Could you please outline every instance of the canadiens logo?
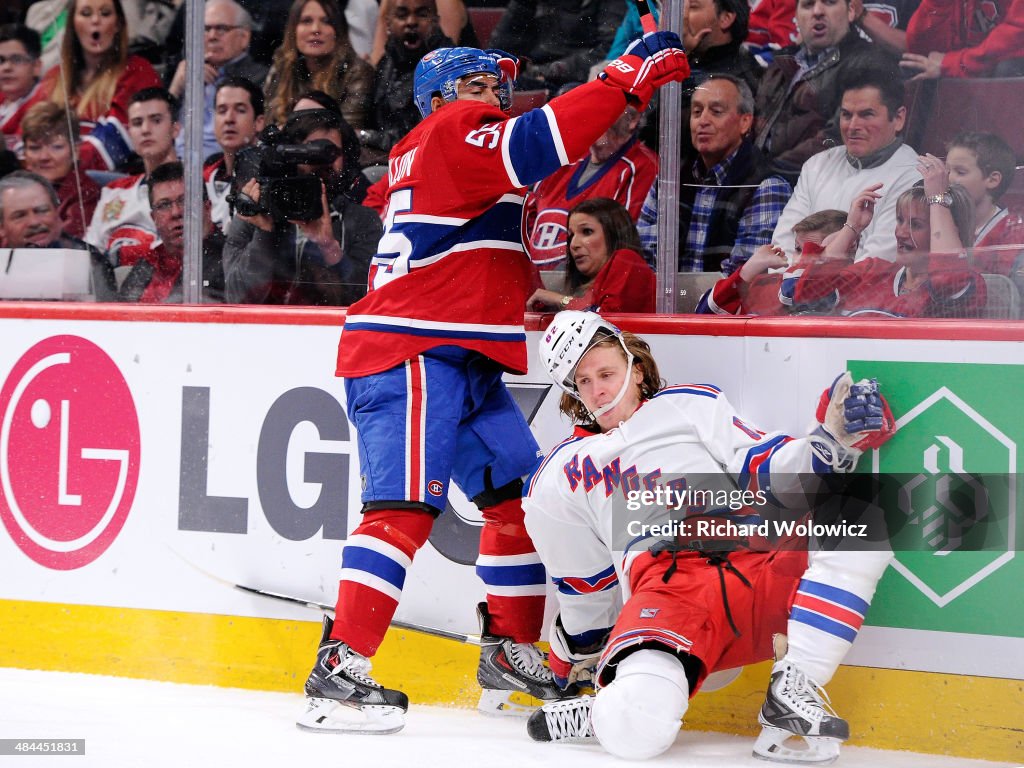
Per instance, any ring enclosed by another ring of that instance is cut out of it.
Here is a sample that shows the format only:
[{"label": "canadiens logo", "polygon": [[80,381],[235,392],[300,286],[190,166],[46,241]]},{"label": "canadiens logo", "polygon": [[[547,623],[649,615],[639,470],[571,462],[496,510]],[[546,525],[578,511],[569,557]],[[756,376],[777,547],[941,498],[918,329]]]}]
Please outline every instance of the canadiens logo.
[{"label": "canadiens logo", "polygon": [[105,222],[111,222],[119,219],[126,203],[120,199],[116,199],[107,203],[104,207],[102,217]]},{"label": "canadiens logo", "polygon": [[548,208],[539,214],[531,232],[530,241],[532,261],[540,265],[548,265],[555,266],[555,263],[564,261],[566,257],[567,223],[568,212],[564,209]]},{"label": "canadiens logo", "polygon": [[427,489],[430,494],[436,497],[443,496],[444,486],[440,481],[432,480],[427,485]]}]

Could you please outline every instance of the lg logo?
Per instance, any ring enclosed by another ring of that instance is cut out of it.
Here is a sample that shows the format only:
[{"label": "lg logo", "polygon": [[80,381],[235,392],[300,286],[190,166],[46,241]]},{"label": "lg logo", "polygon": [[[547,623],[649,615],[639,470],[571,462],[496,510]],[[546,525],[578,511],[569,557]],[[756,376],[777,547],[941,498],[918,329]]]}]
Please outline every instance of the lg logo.
[{"label": "lg logo", "polygon": [[27,351],[12,368],[0,392],[0,517],[15,543],[29,558],[50,569],[67,570],[81,567],[95,560],[110,546],[123,527],[133,500],[139,475],[140,437],[138,420],[131,393],[118,367],[99,347],[77,336],[58,336],[44,340]]}]

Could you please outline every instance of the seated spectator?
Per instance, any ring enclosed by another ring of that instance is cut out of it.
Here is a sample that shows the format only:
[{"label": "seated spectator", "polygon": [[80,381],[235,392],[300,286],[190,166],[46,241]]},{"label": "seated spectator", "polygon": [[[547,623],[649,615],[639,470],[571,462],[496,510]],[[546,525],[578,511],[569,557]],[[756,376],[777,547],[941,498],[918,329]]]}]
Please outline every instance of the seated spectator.
[{"label": "seated spectator", "polygon": [[742,45],[747,36],[750,11],[747,0],[688,0],[684,10],[682,37],[694,80],[698,81],[708,73],[725,73],[735,75],[747,83],[752,92],[756,93],[762,76],[762,69],[753,56]]},{"label": "seated spectator", "polygon": [[627,106],[622,116],[591,146],[589,155],[572,165],[564,166],[537,184],[528,194],[524,208],[529,251],[532,261],[541,269],[559,269],[564,267],[566,258],[566,231],[568,211],[583,200],[600,197],[612,199],[626,207],[632,220],[636,221],[645,198],[657,174],[659,158],[638,139],[637,134],[642,117],[635,107]]},{"label": "seated spectator", "polygon": [[372,100],[372,130],[360,130],[366,163],[385,162],[392,147],[420,121],[420,113],[413,99],[413,76],[416,65],[425,54],[438,48],[453,46],[452,41],[443,34],[439,26],[435,0],[393,0],[388,21],[388,35],[384,55],[378,62]]},{"label": "seated spectator", "polygon": [[225,231],[232,215],[231,208],[227,198],[231,191],[237,156],[242,150],[255,144],[258,136],[264,127],[264,103],[262,91],[246,78],[228,76],[217,85],[214,103],[214,131],[221,154],[208,158],[204,170],[206,193],[212,205],[212,219],[219,230]]},{"label": "seated spectator", "polygon": [[139,56],[129,55],[127,23],[121,0],[72,0],[67,21],[68,34],[63,37],[60,65],[49,70],[44,77],[42,87],[51,100],[63,107],[69,107],[75,110],[81,122],[81,130],[89,146],[83,146],[80,154],[82,167],[111,170],[120,166],[130,158],[131,150],[125,138],[129,103],[132,96],[142,89],[161,86],[160,79],[150,63]]},{"label": "seated spectator", "polygon": [[34,30],[20,24],[10,24],[0,27],[0,141],[0,148],[5,147],[13,151],[20,157],[22,152],[21,122],[30,107],[46,97],[46,93],[40,86],[41,63],[40,58],[41,44],[39,36]]},{"label": "seated spectator", "polygon": [[523,60],[516,87],[524,90],[545,88],[551,93],[567,82],[587,82],[591,67],[602,61],[625,14],[625,0],[511,0],[490,41],[491,47],[514,53]]},{"label": "seated spectator", "polygon": [[853,202],[845,225],[828,244],[821,260],[808,266],[798,278],[793,295],[794,305],[820,304],[824,299],[831,304],[833,313],[849,316],[878,315],[893,317],[976,317],[985,306],[987,294],[983,276],[970,266],[963,252],[973,233],[972,205],[966,192],[959,186],[948,187],[948,176],[940,160],[929,154],[920,158],[920,171],[924,178],[924,186],[915,186],[898,195],[896,229],[897,257],[895,261],[871,257],[853,263],[846,254],[860,231],[871,221],[879,195],[877,185],[865,189]]},{"label": "seated spectator", "polygon": [[1021,76],[1024,71],[1024,5],[1014,0],[923,0],[908,23],[907,34],[908,52],[903,55],[901,65],[917,79]]},{"label": "seated spectator", "polygon": [[[469,47],[480,47],[480,42],[472,25],[465,3],[461,0],[437,0],[436,9],[440,31],[445,37],[452,41],[449,45],[455,45]],[[391,18],[395,0],[381,0],[374,37],[374,46],[369,58],[370,65],[377,66],[386,52],[388,36],[389,19]]]},{"label": "seated spectator", "polygon": [[0,244],[6,248],[53,248],[88,251],[91,258],[94,295],[98,301],[112,300],[115,294],[113,271],[102,253],[83,242],[64,233],[58,213],[58,201],[55,190],[46,179],[29,171],[18,170],[0,179]]},{"label": "seated spectator", "polygon": [[[149,176],[148,191],[151,210],[160,244],[147,253],[138,255],[132,264],[122,263],[122,267],[131,267],[118,289],[119,300],[143,303],[180,303],[182,299],[182,275],[184,255],[185,187],[183,168],[181,162],[170,162],[156,167]],[[224,292],[224,277],[221,258],[225,237],[213,226],[209,201],[204,194],[203,214],[202,291],[204,303],[223,302]]]},{"label": "seated spectator", "polygon": [[655,308],[655,275],[640,256],[636,229],[626,209],[614,200],[603,198],[593,198],[577,204],[569,213],[565,280],[561,294],[542,288],[536,289],[527,302],[527,309],[535,311],[558,311],[566,309],[590,310],[603,313],[624,312],[653,312]]},{"label": "seated spectator", "polygon": [[910,188],[919,178],[916,152],[903,143],[899,135],[905,125],[904,84],[887,68],[865,68],[847,72],[840,84],[841,100],[839,124],[843,145],[817,153],[804,166],[792,196],[779,219],[772,240],[790,254],[794,249],[792,229],[797,222],[814,212],[827,209],[846,210],[864,187],[876,183],[883,186],[883,195],[873,217],[860,233],[860,240],[856,255],[857,260],[870,256],[891,260],[896,257],[896,244],[892,237],[896,214],[896,201],[902,191]]},{"label": "seated spectator", "polygon": [[998,203],[1012,184],[1016,163],[1014,152],[1004,140],[992,133],[966,132],[958,135],[948,144],[945,162],[951,183],[961,186],[968,193],[974,207],[973,218],[976,227],[973,242],[972,263],[980,272],[1009,275],[1019,267],[1018,262],[1024,249],[1024,220],[1020,212],[1012,212]]},{"label": "seated spectator", "polygon": [[[229,225],[224,255],[227,301],[232,303],[295,304],[346,306],[366,294],[369,265],[382,233],[382,225],[376,213],[357,204],[343,193],[351,186],[352,169],[345,169],[346,156],[342,155],[329,167],[300,167],[301,173],[314,173],[320,177],[323,185],[323,208],[320,218],[309,221],[275,221],[268,215],[245,216],[237,212]],[[294,114],[284,128],[290,143],[308,143],[325,140],[344,150],[345,135],[349,136],[358,156],[358,142],[351,128],[335,113],[328,110],[308,110]],[[260,199],[260,183],[251,178],[240,192],[257,203]]]},{"label": "seated spectator", "polygon": [[[753,121],[753,96],[745,82],[731,75],[713,75],[694,91],[691,101],[690,134],[698,156],[690,166],[682,168],[678,218],[679,234],[678,271],[722,271],[728,275],[740,266],[758,246],[768,243],[781,213],[792,192],[790,185],[780,176],[772,174],[758,149],[751,142],[749,134]],[[646,258],[652,264],[657,257],[657,186],[655,182],[644,203],[638,226]]]},{"label": "seated spectator", "polygon": [[58,210],[64,232],[72,237],[81,238],[92,218],[101,194],[100,188],[80,167],[76,169],[79,137],[79,126],[77,116],[48,101],[36,104],[25,116],[22,126],[25,147],[24,168],[45,177],[54,187],[61,202]]},{"label": "seated spectator", "polygon": [[347,23],[335,0],[295,0],[289,13],[283,42],[274,57],[274,63],[264,86],[269,123],[283,125],[293,104],[307,91],[319,89],[338,101],[345,120],[356,129],[367,127],[370,95],[372,91],[374,74],[370,66],[356,56],[349,41]]},{"label": "seated spectator", "polygon": [[[202,156],[206,158],[220,151],[215,135],[214,124],[215,105],[214,100],[218,85],[228,78],[239,77],[250,81],[254,86],[262,87],[269,69],[266,65],[257,62],[247,53],[251,41],[252,19],[248,12],[234,0],[207,0],[204,12],[204,115]],[[177,67],[168,89],[180,101],[185,93],[186,83],[186,67],[183,59]],[[175,147],[179,155],[184,155],[183,137],[179,136]]]},{"label": "seated spectator", "polygon": [[755,144],[771,160],[772,168],[794,184],[806,159],[830,146],[836,137],[835,117],[840,101],[839,81],[845,72],[862,64],[873,49],[851,25],[855,12],[848,0],[798,0],[796,12],[796,21],[802,42],[779,51],[766,71],[757,93]]},{"label": "seated spectator", "polygon": [[[742,315],[754,315],[769,316],[790,314],[792,307],[791,295],[786,302],[780,294],[784,277],[791,278],[799,275],[808,262],[804,259],[817,259],[823,251],[823,240],[844,226],[847,216],[844,211],[826,210],[814,213],[794,225],[795,253],[790,260],[778,245],[765,245],[758,247],[740,269],[721,279],[701,297],[695,310],[696,314]],[[783,272],[792,260],[794,269]]]},{"label": "seated spectator", "polygon": [[166,89],[155,87],[142,90],[133,96],[128,107],[128,133],[135,150],[143,160],[144,172],[113,181],[101,190],[101,196],[84,239],[90,244],[106,252],[114,267],[121,263],[121,251],[134,249],[137,253],[130,260],[152,249],[156,236],[150,210],[147,183],[148,174],[159,165],[177,160],[173,142],[180,130],[176,117],[176,102]]},{"label": "seated spectator", "polygon": [[356,131],[344,120],[337,100],[322,91],[313,90],[308,92],[298,99],[293,108],[293,113],[308,110],[328,110],[338,118],[342,136],[343,170],[339,188],[340,192],[353,201],[362,205],[370,186],[369,181],[361,172],[361,164],[362,148]]}]

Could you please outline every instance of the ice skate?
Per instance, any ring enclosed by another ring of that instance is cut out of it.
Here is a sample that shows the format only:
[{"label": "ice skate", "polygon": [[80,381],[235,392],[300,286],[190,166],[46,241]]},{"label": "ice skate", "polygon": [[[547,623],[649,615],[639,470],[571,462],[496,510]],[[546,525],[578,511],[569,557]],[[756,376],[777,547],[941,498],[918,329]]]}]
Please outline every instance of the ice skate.
[{"label": "ice skate", "polygon": [[841,743],[849,738],[849,727],[847,722],[834,713],[824,691],[794,664],[784,658],[774,664],[766,700],[758,717],[763,730],[754,744],[753,755],[762,759],[781,762],[815,764],[830,764],[838,758]]},{"label": "ice skate", "polygon": [[596,738],[592,730],[590,718],[593,696],[585,696],[546,703],[529,717],[527,728],[528,734],[533,741],[576,743],[594,742]]},{"label": "ice skate", "polygon": [[481,649],[477,675],[478,682],[483,690],[478,707],[483,714],[500,715],[529,716],[545,700],[559,699],[567,695],[554,682],[552,673],[545,663],[545,656],[533,643],[515,643],[511,638],[494,636],[489,631],[490,618],[485,604],[481,603],[477,608],[481,621]]},{"label": "ice skate", "polygon": [[315,664],[305,684],[306,710],[298,719],[296,724],[300,729],[332,732],[385,734],[400,731],[404,726],[404,717],[408,707],[408,697],[400,691],[384,688],[370,676],[371,661],[340,641],[330,639],[333,622],[325,615],[322,636]]}]

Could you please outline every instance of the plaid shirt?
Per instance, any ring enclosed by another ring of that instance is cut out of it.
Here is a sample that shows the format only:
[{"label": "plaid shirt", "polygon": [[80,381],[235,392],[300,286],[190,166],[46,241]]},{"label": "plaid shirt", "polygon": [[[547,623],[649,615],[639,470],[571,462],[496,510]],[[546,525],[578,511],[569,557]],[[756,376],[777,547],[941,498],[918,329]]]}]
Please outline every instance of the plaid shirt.
[{"label": "plaid shirt", "polygon": [[[723,274],[730,274],[742,265],[758,246],[769,243],[779,217],[792,194],[792,187],[779,176],[769,176],[761,182],[743,213],[738,226],[737,236],[729,257],[722,264]],[[703,256],[712,215],[723,188],[722,183],[726,178],[737,152],[733,152],[720,163],[714,166],[706,173],[701,174],[702,164],[699,158],[692,167],[692,177],[701,180],[702,186],[695,198],[685,245],[678,257],[678,271],[705,272]],[[638,223],[638,229],[645,259],[656,268],[657,240],[657,180],[652,186],[644,203]]]}]

